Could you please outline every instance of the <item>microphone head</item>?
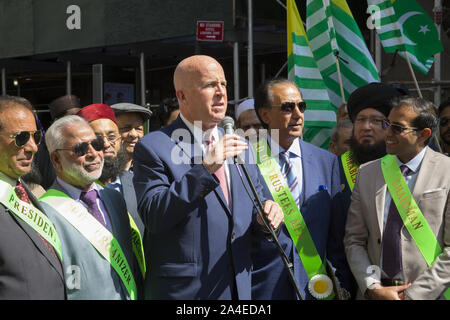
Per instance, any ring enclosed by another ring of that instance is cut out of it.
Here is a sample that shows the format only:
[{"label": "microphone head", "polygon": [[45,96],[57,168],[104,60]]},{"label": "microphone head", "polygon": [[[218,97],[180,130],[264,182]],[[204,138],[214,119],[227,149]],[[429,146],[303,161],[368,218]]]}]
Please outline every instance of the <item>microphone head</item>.
[{"label": "microphone head", "polygon": [[233,134],[234,132],[234,120],[233,118],[229,116],[225,116],[222,120],[220,124],[221,127],[225,130],[226,134]]}]

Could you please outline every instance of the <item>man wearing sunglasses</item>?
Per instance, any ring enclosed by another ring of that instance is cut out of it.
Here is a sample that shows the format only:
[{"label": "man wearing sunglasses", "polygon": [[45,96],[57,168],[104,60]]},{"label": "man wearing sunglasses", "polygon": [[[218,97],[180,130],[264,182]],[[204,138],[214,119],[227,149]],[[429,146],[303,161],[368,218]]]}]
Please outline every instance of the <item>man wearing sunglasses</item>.
[{"label": "man wearing sunglasses", "polygon": [[[60,242],[52,222],[48,219],[45,211],[20,177],[30,171],[33,158],[43,135],[37,129],[36,123],[31,104],[24,98],[8,96],[1,96],[0,101],[0,245],[0,299],[31,299],[35,300],[48,299],[65,299],[64,280],[64,274],[58,254]],[[50,229],[55,237],[48,237]]]},{"label": "man wearing sunglasses", "polygon": [[450,99],[448,99],[442,103],[439,107],[438,111],[440,124],[440,134],[442,151],[448,156],[450,156]]},{"label": "man wearing sunglasses", "polygon": [[55,182],[51,187],[40,199],[42,205],[48,212],[61,236],[63,263],[66,274],[66,287],[68,299],[105,300],[136,299],[142,279],[132,248],[132,235],[125,202],[118,192],[104,188],[95,183],[102,173],[103,161],[104,140],[96,135],[90,125],[82,117],[71,115],[55,121],[46,132],[46,139],[51,161],[55,169],[57,177]]},{"label": "man wearing sunglasses", "polygon": [[[342,286],[349,290],[350,286],[348,282],[350,271],[345,263],[345,255],[343,247],[339,248],[336,240],[337,235],[344,232],[336,229],[335,219],[342,215],[341,206],[338,196],[340,192],[339,181],[339,170],[336,156],[311,144],[305,142],[301,139],[307,107],[300,92],[294,83],[285,79],[276,79],[267,82],[259,88],[255,96],[255,107],[259,119],[270,135],[267,140],[272,155],[285,179],[299,212],[305,222],[313,241],[307,243],[300,240],[306,251],[325,266],[325,259],[330,260],[337,271]],[[254,263],[252,273],[252,298],[268,300],[275,299],[296,299],[296,294],[274,243],[267,240],[262,236],[253,253]],[[298,240],[291,238],[291,230],[288,230],[285,223],[279,236],[279,240],[287,255],[294,264],[294,275],[304,299],[316,299],[309,287],[311,276],[304,267],[306,256],[301,257],[293,242]],[[292,212],[285,212],[285,220],[287,215]]]},{"label": "man wearing sunglasses", "polygon": [[450,177],[450,158],[432,150],[428,145],[438,127],[438,121],[433,104],[421,98],[402,97],[395,101],[387,119],[383,121],[385,136],[387,155],[360,167],[353,192],[349,210],[344,241],[348,260],[359,286],[358,296],[362,298],[395,300],[406,299],[423,300],[450,299],[449,285],[450,281],[450,199],[449,195]]},{"label": "man wearing sunglasses", "polygon": [[110,106],[103,104],[92,104],[81,109],[77,114],[87,120],[97,136],[104,141],[104,164],[101,176],[99,178],[99,182],[107,188],[116,190],[123,196],[126,202],[128,211],[131,215],[134,223],[138,226],[139,232],[142,236],[144,231],[144,226],[138,213],[134,187],[132,181],[132,174],[128,173],[125,169],[129,161],[128,148],[123,145],[115,112]]}]

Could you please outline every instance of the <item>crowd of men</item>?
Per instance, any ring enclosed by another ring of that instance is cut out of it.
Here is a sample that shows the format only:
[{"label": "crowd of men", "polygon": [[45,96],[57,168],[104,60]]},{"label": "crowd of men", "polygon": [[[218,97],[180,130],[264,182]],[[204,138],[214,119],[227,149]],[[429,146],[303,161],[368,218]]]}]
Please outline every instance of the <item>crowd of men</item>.
[{"label": "crowd of men", "polygon": [[0,299],[100,299],[104,300],[137,299],[311,300],[316,299],[450,299],[450,99],[436,109],[431,102],[412,96],[395,86],[375,82],[356,89],[339,111],[337,124],[332,133],[329,152],[302,140],[307,105],[295,83],[284,79],[273,79],[261,85],[253,98],[236,105],[236,123],[242,135],[227,133],[219,126],[227,111],[227,83],[222,66],[213,57],[197,55],[183,59],[176,68],[173,77],[176,99],[165,101],[166,111],[162,128],[144,135],[144,123],[152,118],[152,111],[132,103],[80,105],[79,98],[71,95],[58,98],[49,105],[53,122],[44,134],[38,127],[36,114],[27,99],[11,96],[0,96]]}]

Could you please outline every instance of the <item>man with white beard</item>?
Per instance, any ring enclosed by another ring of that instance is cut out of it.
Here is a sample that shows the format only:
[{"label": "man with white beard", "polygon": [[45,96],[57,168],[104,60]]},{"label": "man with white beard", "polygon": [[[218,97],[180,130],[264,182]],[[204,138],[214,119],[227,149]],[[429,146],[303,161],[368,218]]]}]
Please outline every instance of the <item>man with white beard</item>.
[{"label": "man with white beard", "polygon": [[142,279],[136,259],[133,253],[130,227],[125,202],[117,191],[103,188],[95,183],[102,173],[104,158],[103,154],[104,140],[96,136],[90,125],[81,117],[73,115],[61,118],[52,124],[46,134],[47,145],[51,160],[56,172],[56,180],[49,190],[40,198],[41,204],[48,212],[49,218],[53,221],[61,239],[62,259],[66,277],[66,289],[68,299],[98,299],[102,300],[137,299]]}]

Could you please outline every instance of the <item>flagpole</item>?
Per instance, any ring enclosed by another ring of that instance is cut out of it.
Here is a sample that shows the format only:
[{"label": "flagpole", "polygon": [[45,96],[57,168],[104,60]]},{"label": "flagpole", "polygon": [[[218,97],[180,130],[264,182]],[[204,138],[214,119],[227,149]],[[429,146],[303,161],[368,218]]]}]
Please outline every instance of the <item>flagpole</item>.
[{"label": "flagpole", "polygon": [[420,98],[423,98],[423,96],[421,92],[420,88],[413,69],[408,55],[407,52],[408,51],[403,51],[403,52],[405,55],[406,60],[411,74],[414,81],[415,86],[417,91]]},{"label": "flagpole", "polygon": [[343,84],[342,79],[339,62],[338,55],[339,54],[335,54],[336,64],[338,76],[338,79],[340,87],[342,102],[344,105],[346,102],[344,92]]}]

